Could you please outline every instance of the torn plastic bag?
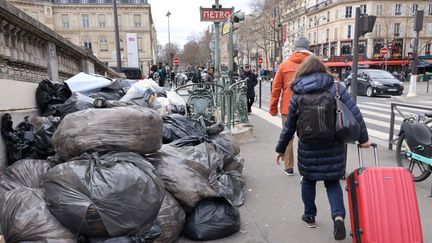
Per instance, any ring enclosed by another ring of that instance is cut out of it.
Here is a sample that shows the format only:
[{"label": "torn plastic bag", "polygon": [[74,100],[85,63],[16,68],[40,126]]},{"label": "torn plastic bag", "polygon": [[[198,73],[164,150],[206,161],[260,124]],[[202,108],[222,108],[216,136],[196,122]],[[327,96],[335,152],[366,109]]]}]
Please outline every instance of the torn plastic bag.
[{"label": "torn plastic bag", "polygon": [[156,98],[153,104],[153,109],[157,111],[160,115],[164,116],[172,114],[171,113],[171,106],[169,101],[168,98],[164,97],[159,97],[157,98]]},{"label": "torn plastic bag", "polygon": [[4,171],[0,172],[0,194],[8,191],[22,187],[35,188],[39,188],[41,185],[45,174],[50,168],[50,164],[44,160],[40,160],[24,159],[16,162],[12,165],[6,168]]},{"label": "torn plastic bag", "polygon": [[181,206],[169,192],[165,192],[165,197],[155,223],[155,225],[160,226],[161,234],[155,239],[155,243],[171,243],[175,241],[179,236],[183,229],[185,222],[185,212]]},{"label": "torn plastic bag", "polygon": [[163,144],[170,143],[181,138],[192,135],[197,136],[207,137],[206,127],[203,119],[196,120],[178,114],[174,114],[163,117]]},{"label": "torn plastic bag", "polygon": [[35,136],[34,134],[35,145],[37,148],[38,153],[38,157],[44,159],[55,154],[54,148],[52,144],[52,137],[57,128],[60,123],[61,122],[60,117],[54,117],[50,116],[50,117],[45,118],[43,124],[35,129]]},{"label": "torn plastic bag", "polygon": [[78,92],[85,95],[89,95],[99,90],[104,87],[108,87],[113,82],[110,78],[95,74],[92,74],[81,72],[74,76],[64,81],[68,86],[72,92]]},{"label": "torn plastic bag", "polygon": [[145,158],[155,166],[157,175],[158,174],[164,185],[166,190],[170,192],[182,205],[187,210],[191,210],[199,200],[206,198],[218,196],[217,192],[213,190],[208,179],[208,172],[206,168],[198,162],[190,160],[184,158],[183,154],[179,153],[176,148],[171,147],[173,146],[164,145],[159,151],[145,156]]},{"label": "torn plastic bag", "polygon": [[64,103],[67,99],[71,97],[72,93],[68,86],[63,83],[59,83],[48,80],[42,80],[39,84],[36,90],[36,102],[38,106],[41,110],[43,116],[53,115],[55,112],[57,106]]},{"label": "torn plastic bag", "polygon": [[240,230],[240,215],[236,208],[229,203],[225,198],[210,198],[200,201],[198,204],[186,218],[186,223],[182,234],[189,239],[202,241],[220,239],[232,235]]},{"label": "torn plastic bag", "polygon": [[153,100],[156,96],[156,90],[158,87],[157,83],[152,80],[146,79],[147,80],[142,80],[136,83],[130,87],[126,94],[119,100],[122,102],[128,102],[134,99],[143,98],[148,101],[149,105],[153,103]]},{"label": "torn plastic bag", "polygon": [[4,194],[0,197],[0,227],[3,235],[7,243],[26,242],[57,242],[72,243],[76,242],[75,236],[59,222],[49,210],[45,201],[45,196],[42,190],[38,189],[32,189],[23,187],[9,191]]},{"label": "torn plastic bag", "polygon": [[46,173],[43,186],[46,192],[51,211],[63,225],[74,232],[90,237],[110,237],[134,235],[138,229],[150,229],[157,216],[164,197],[164,191],[161,183],[154,173],[154,167],[139,155],[135,153],[127,152],[120,153],[112,152],[102,155],[95,153],[90,154],[86,153],[66,163],[57,165]]},{"label": "torn plastic bag", "polygon": [[23,122],[19,123],[15,129],[13,129],[13,125],[12,116],[6,112],[2,117],[1,122],[1,133],[4,140],[5,141],[7,158],[8,165],[12,165],[15,161],[26,158],[38,158],[37,149],[35,145],[34,130],[33,126],[28,120],[28,116],[25,117]]},{"label": "torn plastic bag", "polygon": [[79,93],[73,93],[73,95],[63,104],[57,107],[56,116],[64,117],[68,114],[92,108],[94,107],[94,98],[89,97]]},{"label": "torn plastic bag", "polygon": [[87,151],[131,151],[143,154],[149,153],[160,149],[162,144],[162,117],[155,111],[150,109],[136,106],[102,109],[90,109],[70,114],[65,117],[57,129],[53,136],[52,141],[56,151],[61,158],[65,160],[73,157],[78,156]]},{"label": "torn plastic bag", "polygon": [[155,239],[161,235],[161,228],[157,225],[153,225],[150,229],[146,230],[143,234],[141,234],[134,236],[127,236],[108,238],[91,238],[88,240],[83,241],[79,241],[79,243],[150,243],[155,242]]},{"label": "torn plastic bag", "polygon": [[127,92],[131,86],[137,82],[138,81],[123,79],[116,79],[107,87],[102,88],[99,92],[95,92],[90,95],[89,96],[96,99],[97,98],[104,98],[107,100],[120,100]]},{"label": "torn plastic bag", "polygon": [[219,190],[219,194],[231,202],[234,206],[239,207],[243,205],[244,203],[244,199],[246,188],[246,184],[243,179],[241,175],[238,171],[232,171],[228,172],[224,172],[222,175],[219,176],[218,180]]}]

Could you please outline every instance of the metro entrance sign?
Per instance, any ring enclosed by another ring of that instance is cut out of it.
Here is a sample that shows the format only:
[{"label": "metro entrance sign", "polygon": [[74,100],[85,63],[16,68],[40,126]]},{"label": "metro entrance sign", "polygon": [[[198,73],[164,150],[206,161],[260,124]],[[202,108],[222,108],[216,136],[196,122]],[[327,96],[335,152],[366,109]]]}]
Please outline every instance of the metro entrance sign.
[{"label": "metro entrance sign", "polygon": [[207,21],[210,22],[222,22],[226,20],[233,12],[233,9],[231,8],[222,8],[218,9],[210,8],[204,8],[200,7],[200,12],[201,22]]}]

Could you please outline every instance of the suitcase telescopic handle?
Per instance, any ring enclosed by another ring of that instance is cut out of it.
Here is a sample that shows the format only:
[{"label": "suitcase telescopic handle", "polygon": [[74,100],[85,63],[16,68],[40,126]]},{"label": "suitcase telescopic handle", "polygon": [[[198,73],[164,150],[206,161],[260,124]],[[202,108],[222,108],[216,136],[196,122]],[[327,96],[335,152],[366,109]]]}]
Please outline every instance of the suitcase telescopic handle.
[{"label": "suitcase telescopic handle", "polygon": [[[359,160],[360,168],[364,167],[363,156],[362,149],[360,145],[361,144],[357,144]],[[375,165],[378,166],[379,166],[379,160],[378,155],[377,144],[375,143],[371,143],[372,148],[373,146],[374,153]]]}]

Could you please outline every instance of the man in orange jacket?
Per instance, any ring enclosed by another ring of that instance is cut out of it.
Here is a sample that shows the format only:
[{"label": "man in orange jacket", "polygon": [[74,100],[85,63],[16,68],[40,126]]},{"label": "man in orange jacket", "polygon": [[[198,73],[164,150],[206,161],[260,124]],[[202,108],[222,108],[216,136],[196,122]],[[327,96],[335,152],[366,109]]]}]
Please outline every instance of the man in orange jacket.
[{"label": "man in orange jacket", "polygon": [[[282,92],[282,96],[280,100],[280,112],[282,116],[282,127],[284,127],[287,114],[288,114],[289,105],[292,94],[291,90],[290,85],[294,78],[297,68],[302,62],[305,58],[313,54],[308,51],[309,47],[309,41],[304,37],[300,37],[296,39],[294,46],[294,51],[288,58],[288,59],[281,64],[278,69],[272,85],[272,90],[270,102],[270,114],[275,117],[278,113],[278,105],[279,99]],[[293,175],[294,160],[293,145],[293,140],[291,140],[288,145],[285,154],[284,163],[285,161],[285,168],[284,172],[288,175]]]}]

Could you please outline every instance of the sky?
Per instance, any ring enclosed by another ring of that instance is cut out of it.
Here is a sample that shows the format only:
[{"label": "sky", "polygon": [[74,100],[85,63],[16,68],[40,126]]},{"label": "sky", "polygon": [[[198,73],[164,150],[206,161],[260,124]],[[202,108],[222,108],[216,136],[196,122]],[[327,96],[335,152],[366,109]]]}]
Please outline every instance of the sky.
[{"label": "sky", "polygon": [[[188,38],[193,32],[197,34],[207,29],[212,23],[210,22],[200,22],[200,15],[199,10],[200,6],[209,8],[216,2],[213,0],[147,0],[150,4],[153,18],[156,28],[158,42],[164,45],[168,43],[168,19],[166,16],[168,10],[171,14],[169,18],[170,26],[170,35],[171,43],[178,43],[182,49]],[[219,0],[219,2],[223,8],[235,7],[235,11],[240,10],[244,11],[247,15],[251,12],[250,0]]]}]

